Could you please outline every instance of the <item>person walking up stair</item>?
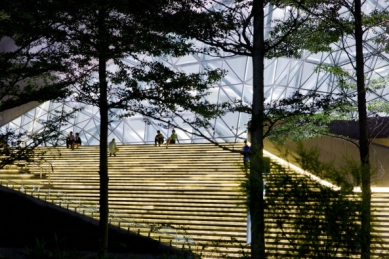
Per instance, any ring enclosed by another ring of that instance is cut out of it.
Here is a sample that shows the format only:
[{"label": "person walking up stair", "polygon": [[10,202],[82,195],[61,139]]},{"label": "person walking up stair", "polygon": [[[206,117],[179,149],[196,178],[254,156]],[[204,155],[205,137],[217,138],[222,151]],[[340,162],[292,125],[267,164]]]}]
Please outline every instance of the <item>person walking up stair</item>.
[{"label": "person walking up stair", "polygon": [[117,152],[118,152],[118,148],[115,141],[115,138],[113,138],[111,142],[110,142],[108,147],[109,149],[109,156],[112,156],[112,153],[115,157]]}]

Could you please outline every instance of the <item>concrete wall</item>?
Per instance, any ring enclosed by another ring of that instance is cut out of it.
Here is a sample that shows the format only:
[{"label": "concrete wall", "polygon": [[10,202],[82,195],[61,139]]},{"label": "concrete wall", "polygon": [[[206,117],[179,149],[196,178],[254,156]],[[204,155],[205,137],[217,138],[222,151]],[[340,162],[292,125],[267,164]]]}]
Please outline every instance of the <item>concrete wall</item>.
[{"label": "concrete wall", "polygon": [[[39,103],[37,102],[31,102],[17,107],[0,112],[0,126],[2,126],[22,115],[35,107],[39,105]],[[18,50],[14,42],[11,38],[7,37],[4,37],[0,39],[0,52],[6,52]]]},{"label": "concrete wall", "polygon": [[[351,158],[359,162],[359,152],[356,146],[344,140],[327,137],[320,137],[304,142],[305,146],[309,148],[317,146],[321,151],[320,160],[324,162],[334,161],[336,165],[340,166],[345,165],[345,157]],[[389,143],[389,139],[378,139],[376,143],[372,143],[370,151],[371,163],[375,171],[372,180],[372,186],[381,187],[389,187],[389,146],[385,145]],[[271,142],[265,140],[265,150],[277,155],[290,162],[297,165],[291,156],[285,156],[282,151],[278,150]],[[290,150],[293,154],[296,149],[296,144],[291,142],[282,147]]]},{"label": "concrete wall", "polygon": [[30,110],[34,108],[40,104],[39,102],[31,102],[17,107],[0,112],[0,126],[2,126],[6,124],[20,116],[24,114]]}]

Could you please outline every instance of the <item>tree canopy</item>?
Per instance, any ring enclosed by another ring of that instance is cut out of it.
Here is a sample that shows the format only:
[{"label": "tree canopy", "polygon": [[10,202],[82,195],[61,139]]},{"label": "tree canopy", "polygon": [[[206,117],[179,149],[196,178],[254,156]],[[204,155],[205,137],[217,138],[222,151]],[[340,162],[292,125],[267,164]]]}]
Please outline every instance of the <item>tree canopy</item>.
[{"label": "tree canopy", "polygon": [[[134,2],[101,0],[97,2],[83,1],[64,1],[35,2],[32,6],[25,2],[18,2],[16,15],[26,14],[28,19],[21,19],[20,39],[29,37],[29,31],[39,32],[39,40],[35,47],[42,48],[48,46],[52,47],[42,58],[42,62],[47,62],[48,71],[66,84],[68,92],[64,95],[55,96],[92,105],[99,107],[100,113],[100,227],[100,256],[105,257],[108,249],[108,173],[107,142],[109,119],[108,113],[116,108],[127,110],[129,115],[136,112],[157,117],[166,113],[172,113],[182,110],[188,110],[198,114],[196,123],[205,123],[207,119],[223,114],[222,104],[210,104],[202,99],[207,93],[207,86],[219,79],[223,72],[219,70],[190,75],[169,69],[161,62],[152,61],[149,57],[169,55],[178,56],[191,52],[191,45],[177,36],[169,35],[166,27],[158,25],[158,12],[166,3],[158,1],[138,1]],[[52,59],[57,61],[61,69],[49,66]],[[137,64],[130,66],[123,59],[132,58]],[[28,25],[30,30],[25,32]]]}]

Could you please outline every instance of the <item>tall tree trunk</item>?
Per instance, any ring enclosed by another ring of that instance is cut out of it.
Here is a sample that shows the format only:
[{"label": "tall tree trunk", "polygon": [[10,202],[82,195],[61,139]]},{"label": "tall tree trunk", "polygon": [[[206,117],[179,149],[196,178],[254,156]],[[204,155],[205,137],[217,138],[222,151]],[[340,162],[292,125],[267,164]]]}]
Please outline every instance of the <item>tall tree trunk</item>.
[{"label": "tall tree trunk", "polygon": [[251,146],[252,158],[250,164],[250,202],[249,207],[251,219],[251,258],[256,259],[264,259],[266,255],[265,252],[265,245],[264,232],[265,228],[264,223],[264,210],[263,187],[263,176],[262,174],[264,166],[263,159],[263,125],[264,103],[264,45],[264,19],[263,0],[254,0],[253,5],[254,29],[253,56],[252,55],[253,69],[253,102],[252,109],[251,134]]},{"label": "tall tree trunk", "polygon": [[366,93],[364,69],[363,48],[362,14],[361,9],[361,0],[355,0],[355,29],[356,51],[356,72],[357,80],[358,102],[359,124],[360,137],[359,141],[360,145],[360,159],[362,167],[361,173],[362,187],[361,222],[361,259],[370,259],[370,254],[371,238],[370,231],[371,209],[371,182],[370,184],[371,177],[369,155],[369,144],[367,122],[366,99]]},{"label": "tall tree trunk", "polygon": [[99,258],[107,258],[108,248],[108,215],[109,211],[108,204],[108,160],[107,151],[108,129],[108,103],[107,98],[106,59],[105,51],[107,51],[107,47],[105,33],[105,22],[106,12],[102,7],[99,12],[98,22],[100,39],[99,44],[99,74],[100,106],[99,104],[100,112],[100,160],[99,170],[100,178],[100,201],[99,199],[100,209],[99,234]]}]

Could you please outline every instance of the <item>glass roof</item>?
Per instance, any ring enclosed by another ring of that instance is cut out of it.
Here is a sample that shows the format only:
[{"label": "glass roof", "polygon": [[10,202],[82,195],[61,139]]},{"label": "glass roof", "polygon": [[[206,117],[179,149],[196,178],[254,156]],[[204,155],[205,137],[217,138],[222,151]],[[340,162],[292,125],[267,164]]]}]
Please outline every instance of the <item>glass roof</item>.
[{"label": "glass roof", "polygon": [[[300,59],[279,58],[265,61],[265,91],[266,101],[274,101],[285,97],[298,90],[317,90],[321,92],[340,92],[332,75],[324,72],[315,72],[315,68],[318,64],[339,65],[352,70],[349,56],[340,49],[344,46],[350,48],[352,55],[353,41],[351,37],[345,41],[334,44],[332,53],[321,53],[313,54],[305,51]],[[216,102],[239,99],[251,104],[253,91],[252,82],[252,65],[250,57],[240,56],[222,58],[212,57],[200,54],[176,58],[170,57],[164,59],[165,63],[178,71],[184,71],[188,73],[203,71],[207,68],[221,68],[229,71],[226,76],[210,89],[211,94],[207,97],[209,101]],[[99,133],[100,121],[98,108],[71,102],[59,103],[49,101],[42,104],[18,118],[7,124],[0,129],[11,128],[17,132],[21,129],[30,132],[40,131],[42,127],[37,119],[45,119],[49,114],[63,109],[70,110],[74,107],[84,106],[82,110],[77,113],[74,119],[70,120],[68,125],[61,128],[65,137],[69,131],[79,132],[85,145],[99,145]],[[154,143],[155,131],[160,130],[165,136],[170,135],[172,128],[140,115],[136,115],[132,117],[119,119],[116,115],[121,115],[124,111],[114,110],[111,115],[109,129],[109,139],[115,138],[119,144],[144,143]],[[228,142],[241,141],[247,137],[246,125],[251,115],[240,113],[227,113],[226,115],[212,122],[214,128],[210,130],[202,130],[207,136],[218,142]],[[371,56],[366,63],[367,81],[371,78],[386,78],[389,74],[389,61],[388,54],[380,52],[381,47],[366,37],[365,54]],[[189,132],[176,129],[181,143],[205,142],[206,140],[191,134],[192,130],[185,123],[180,126]],[[389,101],[389,86],[368,94],[368,101],[373,100]],[[366,7],[370,12],[372,8],[387,8],[388,3],[381,1],[367,1]],[[276,17],[282,16],[286,12],[270,9]],[[129,58],[124,60],[129,64],[135,64],[135,61]],[[187,113],[185,117],[192,117],[195,115]],[[179,123],[179,118],[171,118]],[[202,45],[199,41],[196,45]]]}]

